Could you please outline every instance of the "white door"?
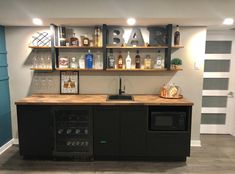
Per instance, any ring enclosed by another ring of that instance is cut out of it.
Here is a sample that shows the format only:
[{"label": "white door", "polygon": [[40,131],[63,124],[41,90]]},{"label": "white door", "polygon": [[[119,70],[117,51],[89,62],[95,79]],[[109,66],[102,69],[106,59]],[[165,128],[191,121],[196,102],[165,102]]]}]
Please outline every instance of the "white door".
[{"label": "white door", "polygon": [[210,134],[230,134],[235,135],[235,104],[234,100],[235,84],[235,31],[208,31],[207,36],[206,53],[204,71],[204,76],[203,89],[201,124],[201,128],[200,132]]}]

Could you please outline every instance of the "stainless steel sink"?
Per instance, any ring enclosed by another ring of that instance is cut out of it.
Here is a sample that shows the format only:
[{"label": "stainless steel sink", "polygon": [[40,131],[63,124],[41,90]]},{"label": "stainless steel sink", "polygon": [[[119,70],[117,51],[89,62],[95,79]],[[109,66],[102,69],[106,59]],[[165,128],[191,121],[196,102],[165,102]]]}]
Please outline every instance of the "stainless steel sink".
[{"label": "stainless steel sink", "polygon": [[132,95],[108,95],[107,100],[115,100],[122,101],[122,100],[126,101],[130,101],[134,100],[134,99]]}]

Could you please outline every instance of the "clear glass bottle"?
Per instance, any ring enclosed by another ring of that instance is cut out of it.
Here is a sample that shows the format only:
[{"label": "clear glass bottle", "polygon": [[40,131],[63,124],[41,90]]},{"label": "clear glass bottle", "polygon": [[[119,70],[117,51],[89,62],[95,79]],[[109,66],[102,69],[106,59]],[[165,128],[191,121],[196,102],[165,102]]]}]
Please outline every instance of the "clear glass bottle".
[{"label": "clear glass bottle", "polygon": [[59,40],[60,42],[60,46],[66,46],[66,28],[65,27],[61,27],[59,28],[60,32],[60,36]]},{"label": "clear glass bottle", "polygon": [[150,55],[146,55],[146,58],[144,60],[144,68],[147,69],[151,69],[151,63],[152,61]]},{"label": "clear glass bottle", "polygon": [[158,52],[158,53],[154,66],[155,69],[159,69],[163,68],[163,59],[160,53],[160,49]]},{"label": "clear glass bottle", "polygon": [[85,67],[85,59],[83,55],[81,55],[79,59],[79,67],[80,69],[84,69]]},{"label": "clear glass bottle", "polygon": [[78,68],[78,64],[75,57],[72,57],[70,61],[70,68],[75,68],[73,69]]},{"label": "clear glass bottle", "polygon": [[115,68],[115,59],[113,55],[113,51],[114,50],[110,49],[110,53],[108,57],[108,68]]},{"label": "clear glass bottle", "polygon": [[128,50],[128,54],[126,58],[126,69],[131,69],[131,59],[129,51]]},{"label": "clear glass bottle", "polygon": [[103,69],[103,60],[99,51],[96,55],[95,68],[98,69]]}]

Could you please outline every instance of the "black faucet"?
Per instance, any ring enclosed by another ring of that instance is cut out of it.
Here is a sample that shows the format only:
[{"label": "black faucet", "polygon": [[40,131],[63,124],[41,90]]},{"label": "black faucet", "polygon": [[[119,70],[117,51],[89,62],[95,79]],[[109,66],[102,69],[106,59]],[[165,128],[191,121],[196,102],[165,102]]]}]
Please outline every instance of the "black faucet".
[{"label": "black faucet", "polygon": [[125,94],[125,85],[122,91],[122,80],[120,76],[119,81],[119,95]]}]

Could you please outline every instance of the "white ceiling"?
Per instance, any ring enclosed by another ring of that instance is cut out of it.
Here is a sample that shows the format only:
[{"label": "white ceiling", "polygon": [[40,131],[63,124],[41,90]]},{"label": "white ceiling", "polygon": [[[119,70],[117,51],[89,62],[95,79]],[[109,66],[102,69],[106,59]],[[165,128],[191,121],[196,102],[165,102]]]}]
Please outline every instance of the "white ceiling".
[{"label": "white ceiling", "polygon": [[209,28],[216,29],[235,28],[235,25],[231,26],[223,26],[222,22],[225,17],[231,17],[235,18],[235,0],[0,0],[0,25],[13,26],[32,26],[32,17],[38,17],[42,18],[46,26],[50,24],[50,23],[68,25],[95,25],[99,24],[120,25],[126,25],[125,21],[127,17],[133,16],[137,18],[137,25],[155,25],[172,23],[173,24],[177,24],[185,26],[209,26]]}]

